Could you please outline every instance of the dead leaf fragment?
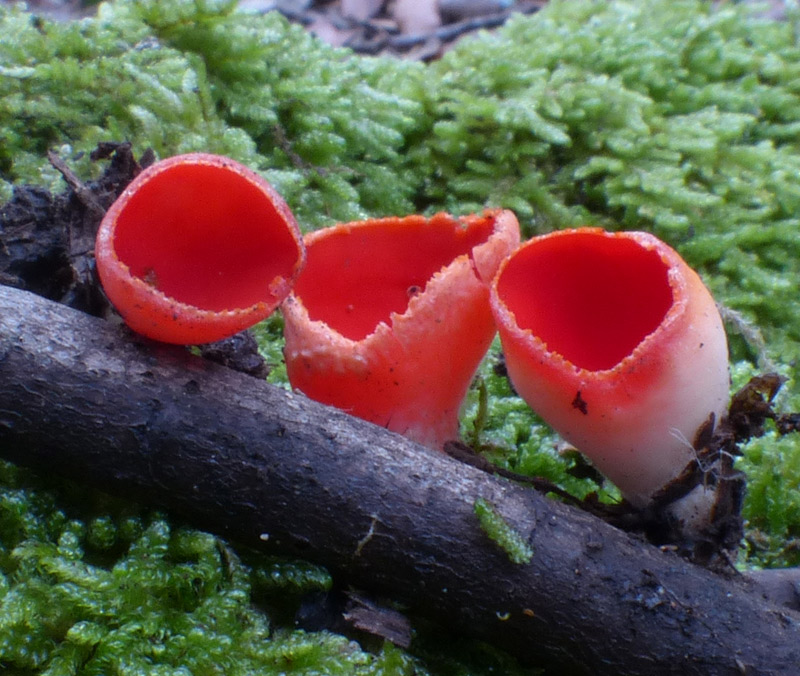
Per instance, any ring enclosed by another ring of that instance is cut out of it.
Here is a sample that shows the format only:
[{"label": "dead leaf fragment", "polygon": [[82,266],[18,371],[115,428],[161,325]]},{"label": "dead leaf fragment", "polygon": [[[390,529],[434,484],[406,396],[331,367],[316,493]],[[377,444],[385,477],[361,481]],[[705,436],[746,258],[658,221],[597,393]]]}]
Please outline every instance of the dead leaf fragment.
[{"label": "dead leaf fragment", "polygon": [[395,0],[391,13],[394,18],[400,26],[403,33],[410,34],[426,34],[432,32],[441,25],[441,18],[438,5],[438,0]]},{"label": "dead leaf fragment", "polygon": [[352,591],[347,594],[347,601],[343,619],[357,629],[366,633],[383,638],[398,646],[406,649],[410,646],[412,638],[412,631],[409,619],[402,613],[394,609],[379,604],[367,597]]},{"label": "dead leaf fragment", "polygon": [[358,28],[338,28],[327,16],[316,13],[312,21],[307,27],[308,31],[323,41],[335,47],[340,47],[345,45],[358,34]]},{"label": "dead leaf fragment", "polygon": [[383,6],[384,0],[341,0],[341,12],[344,17],[351,18],[360,21],[364,21],[370,19],[378,14]]}]

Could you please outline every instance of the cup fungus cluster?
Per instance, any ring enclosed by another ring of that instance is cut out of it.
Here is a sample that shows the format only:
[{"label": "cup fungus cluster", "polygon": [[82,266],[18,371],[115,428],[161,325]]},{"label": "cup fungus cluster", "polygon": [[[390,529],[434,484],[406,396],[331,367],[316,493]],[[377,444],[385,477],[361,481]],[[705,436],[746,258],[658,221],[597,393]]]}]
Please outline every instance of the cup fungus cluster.
[{"label": "cup fungus cluster", "polygon": [[676,252],[652,235],[638,232],[609,233],[593,228],[558,231],[521,243],[515,214],[500,209],[458,218],[449,215],[393,217],[339,225],[302,236],[290,210],[273,188],[255,173],[228,158],[200,153],[164,159],[142,172],[109,209],[99,229],[96,246],[97,269],[106,294],[132,329],[160,341],[189,344],[218,340],[258,322],[280,305],[285,319],[285,356],[290,383],[309,396],[438,449],[458,434],[458,413],[470,382],[496,331],[500,336],[510,377],[519,395],[559,433],[586,455],[635,507],[643,507],[693,460],[692,440],[705,423],[723,418],[728,400],[727,342],[720,317],[709,291]]}]

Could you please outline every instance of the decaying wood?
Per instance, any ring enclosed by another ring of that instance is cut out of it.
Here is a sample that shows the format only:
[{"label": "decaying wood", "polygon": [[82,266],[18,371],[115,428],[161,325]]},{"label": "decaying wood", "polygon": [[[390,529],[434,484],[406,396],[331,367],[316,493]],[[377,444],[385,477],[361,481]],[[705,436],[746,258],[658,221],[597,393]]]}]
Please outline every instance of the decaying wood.
[{"label": "decaying wood", "polygon": [[[365,591],[386,595],[453,629],[499,645],[526,662],[553,665],[558,674],[797,675],[800,662],[800,614],[769,603],[740,579],[727,579],[646,544],[585,513],[421,447],[384,430],[265,383],[175,350],[139,341],[123,328],[18,290],[0,287],[0,453],[7,458],[90,483],[169,509],[211,530],[270,551],[301,556],[328,566],[339,579]],[[473,507],[478,497],[494,507],[534,552],[529,563],[516,565],[480,528]]]},{"label": "decaying wood", "polygon": [[146,150],[137,162],[128,143],[102,143],[90,154],[93,160],[109,160],[101,178],[84,184],[58,155],[49,152],[48,158],[55,169],[61,173],[70,189],[56,196],[37,186],[15,186],[13,198],[0,206],[0,283],[32,291],[43,296],[96,315],[103,315],[108,310],[108,302],[100,291],[93,273],[93,252],[96,233],[104,211],[140,171],[154,161],[152,150]]}]

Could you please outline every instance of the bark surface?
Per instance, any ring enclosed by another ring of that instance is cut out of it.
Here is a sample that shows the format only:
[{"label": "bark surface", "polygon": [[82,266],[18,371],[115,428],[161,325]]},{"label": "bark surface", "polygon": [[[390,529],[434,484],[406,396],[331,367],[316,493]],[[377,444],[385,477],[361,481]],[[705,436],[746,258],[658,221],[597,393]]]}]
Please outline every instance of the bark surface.
[{"label": "bark surface", "polygon": [[[19,290],[0,286],[0,454],[16,462],[54,472],[169,509],[206,528],[275,553],[297,555],[328,566],[340,579],[362,589],[388,596],[450,628],[496,644],[528,663],[552,665],[555,673],[582,675],[795,675],[800,673],[800,613],[771,604],[741,580],[724,578],[649,545],[585,513],[421,447],[387,431],[291,393],[176,350],[140,341],[125,329]],[[473,505],[480,498],[493,507],[533,550],[529,564],[517,564],[481,529]]]}]

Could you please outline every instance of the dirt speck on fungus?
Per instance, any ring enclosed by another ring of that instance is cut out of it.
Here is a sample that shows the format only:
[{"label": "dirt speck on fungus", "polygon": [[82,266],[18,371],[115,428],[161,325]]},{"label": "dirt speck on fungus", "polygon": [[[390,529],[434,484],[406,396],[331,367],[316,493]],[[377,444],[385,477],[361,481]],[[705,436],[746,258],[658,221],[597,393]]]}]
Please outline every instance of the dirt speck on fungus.
[{"label": "dirt speck on fungus", "polygon": [[584,415],[588,415],[588,406],[586,401],[582,398],[580,389],[578,390],[571,404],[572,407],[580,411]]}]

